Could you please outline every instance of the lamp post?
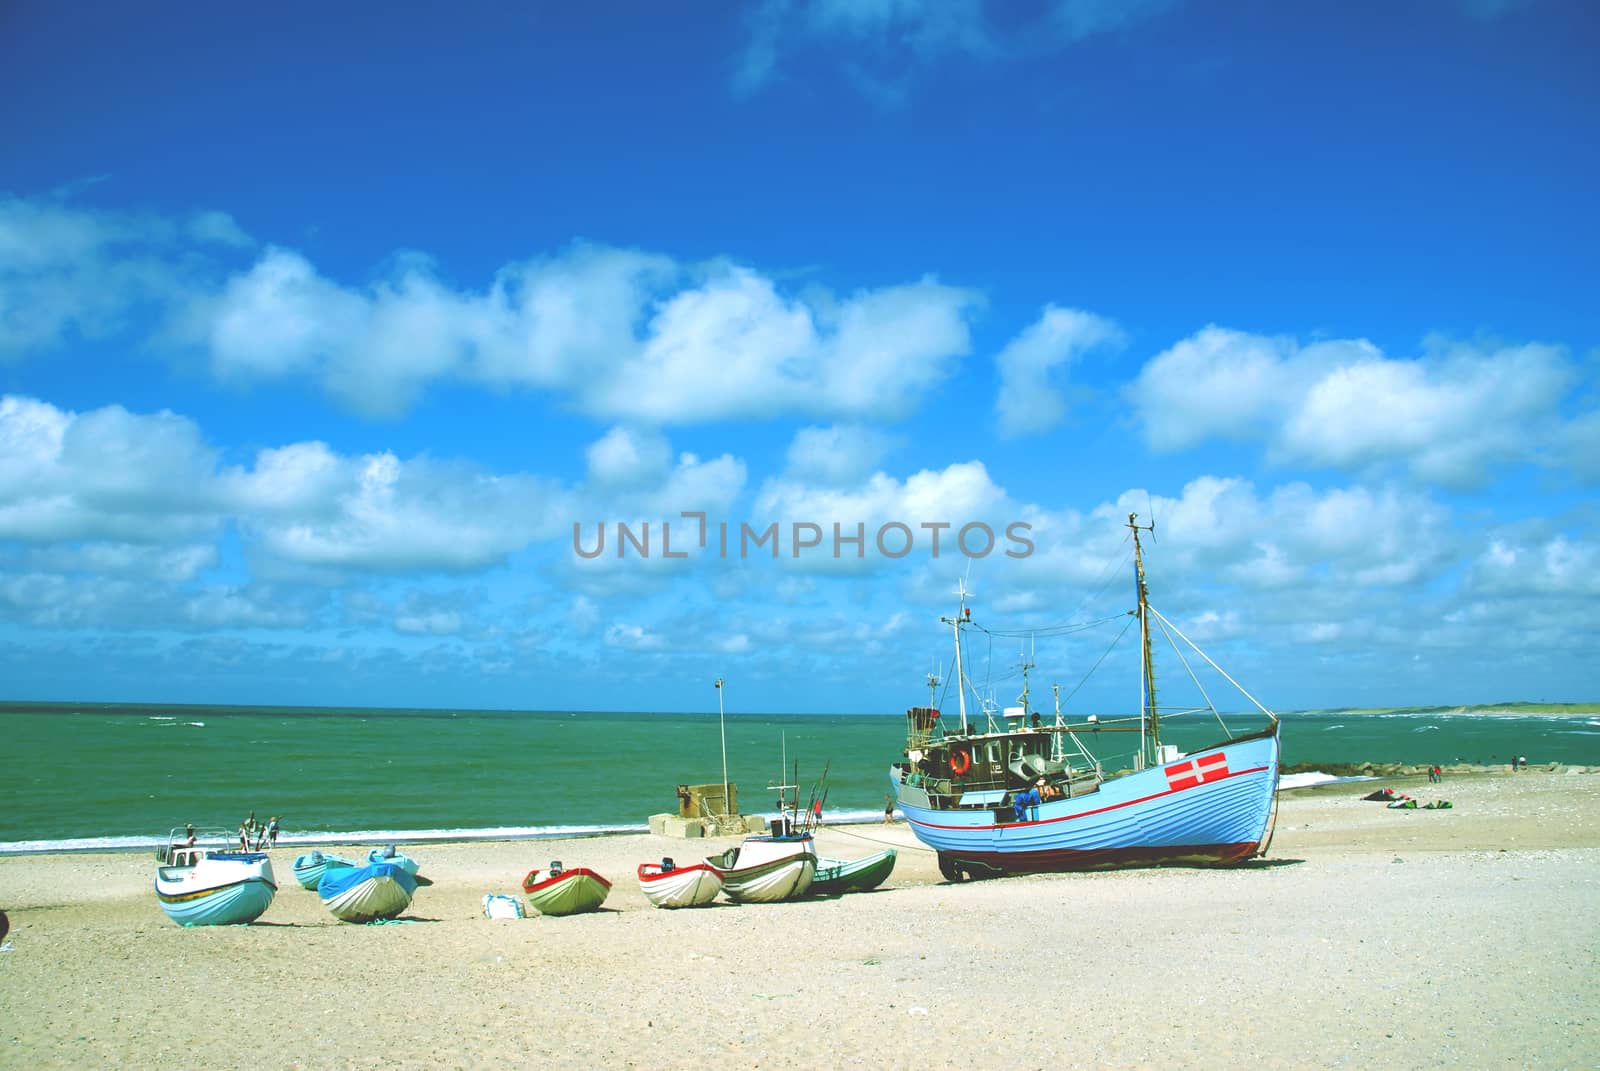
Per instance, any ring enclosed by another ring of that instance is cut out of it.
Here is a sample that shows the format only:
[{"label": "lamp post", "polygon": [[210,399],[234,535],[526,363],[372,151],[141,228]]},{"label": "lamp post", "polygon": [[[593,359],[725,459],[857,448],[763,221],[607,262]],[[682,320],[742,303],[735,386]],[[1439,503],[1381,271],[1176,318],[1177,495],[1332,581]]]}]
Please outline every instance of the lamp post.
[{"label": "lamp post", "polygon": [[719,726],[721,738],[724,796],[724,817],[728,816],[731,812],[729,797],[729,785],[727,771],[725,721],[723,705],[723,691],[724,679],[718,678],[713,682],[718,694],[719,708]]}]

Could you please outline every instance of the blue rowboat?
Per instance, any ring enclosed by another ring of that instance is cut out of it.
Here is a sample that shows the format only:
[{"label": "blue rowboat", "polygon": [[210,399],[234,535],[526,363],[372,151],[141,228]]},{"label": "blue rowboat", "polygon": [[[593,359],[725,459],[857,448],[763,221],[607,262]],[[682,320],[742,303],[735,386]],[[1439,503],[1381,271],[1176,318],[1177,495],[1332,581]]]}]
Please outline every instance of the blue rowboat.
[{"label": "blue rowboat", "polygon": [[383,848],[372,849],[367,856],[368,864],[388,864],[400,867],[413,877],[418,875],[418,864],[414,859],[403,853],[397,851],[392,844]]},{"label": "blue rowboat", "polygon": [[168,848],[163,854],[165,862],[157,868],[154,886],[160,906],[170,920],[182,926],[232,925],[249,923],[260,917],[271,903],[277,888],[270,860],[265,853],[213,850],[184,845]]},{"label": "blue rowboat", "polygon": [[354,923],[364,923],[396,917],[409,907],[417,885],[416,878],[401,867],[390,863],[375,863],[366,866],[335,870],[326,873],[318,887],[318,894],[326,908],[339,920]]},{"label": "blue rowboat", "polygon": [[298,882],[303,888],[314,891],[318,888],[325,873],[331,870],[354,868],[358,865],[349,859],[319,851],[313,851],[296,857],[293,864],[293,872]]}]

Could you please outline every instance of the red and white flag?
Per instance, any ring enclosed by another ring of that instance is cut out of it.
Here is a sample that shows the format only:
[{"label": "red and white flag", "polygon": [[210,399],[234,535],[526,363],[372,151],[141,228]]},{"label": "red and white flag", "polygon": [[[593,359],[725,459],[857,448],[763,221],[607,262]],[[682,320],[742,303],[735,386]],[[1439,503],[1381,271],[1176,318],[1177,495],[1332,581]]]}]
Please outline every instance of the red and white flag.
[{"label": "red and white flag", "polygon": [[1229,775],[1226,754],[1221,751],[1169,766],[1166,770],[1170,790],[1179,790],[1198,786],[1208,782],[1224,779]]}]

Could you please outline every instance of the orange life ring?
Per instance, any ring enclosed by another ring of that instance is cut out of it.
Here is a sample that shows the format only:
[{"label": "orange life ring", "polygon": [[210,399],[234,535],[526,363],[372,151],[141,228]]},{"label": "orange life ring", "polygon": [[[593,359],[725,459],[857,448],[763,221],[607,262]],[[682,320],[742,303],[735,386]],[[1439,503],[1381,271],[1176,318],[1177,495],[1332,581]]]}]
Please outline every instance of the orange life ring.
[{"label": "orange life ring", "polygon": [[967,773],[971,768],[971,759],[966,750],[959,749],[952,752],[950,760],[950,769],[954,775],[961,776]]}]

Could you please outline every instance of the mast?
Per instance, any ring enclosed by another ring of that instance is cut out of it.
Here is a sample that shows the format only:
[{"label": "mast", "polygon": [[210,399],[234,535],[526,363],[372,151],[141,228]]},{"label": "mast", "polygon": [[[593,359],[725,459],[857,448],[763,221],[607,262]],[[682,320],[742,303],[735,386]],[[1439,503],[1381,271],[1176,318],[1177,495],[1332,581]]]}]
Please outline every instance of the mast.
[{"label": "mast", "polygon": [[732,814],[729,796],[730,792],[727,769],[726,748],[725,719],[723,701],[723,694],[724,678],[717,678],[713,684],[717,691],[719,703],[719,726],[721,738],[724,797],[724,817]]},{"label": "mast", "polygon": [[956,681],[961,722],[961,731],[964,736],[968,733],[967,713],[965,699],[964,675],[959,630],[963,621],[970,619],[970,610],[965,607],[965,597],[967,593],[963,582],[958,585],[958,594],[960,601],[960,611],[954,619],[941,617],[941,622],[952,625],[955,647],[955,660],[957,677]]},{"label": "mast", "polygon": [[1028,673],[1036,665],[1028,658],[1027,651],[1022,651],[1021,656],[1021,668],[1023,679],[1023,686],[1020,698],[1022,706],[1025,727],[1030,711],[1029,686]]},{"label": "mast", "polygon": [[1060,683],[1052,683],[1052,690],[1054,701],[1054,726],[1057,731],[1051,734],[1053,746],[1052,761],[1062,761],[1064,754],[1064,744],[1062,738],[1063,721],[1060,702]]},{"label": "mast", "polygon": [[1158,758],[1160,754],[1159,724],[1151,650],[1147,585],[1142,563],[1142,551],[1139,534],[1140,530],[1154,532],[1154,522],[1147,526],[1136,525],[1137,513],[1129,513],[1128,525],[1133,536],[1138,606],[1137,613],[1141,631],[1142,668],[1141,689],[1144,701],[1141,724],[1149,727],[1151,753]]}]

